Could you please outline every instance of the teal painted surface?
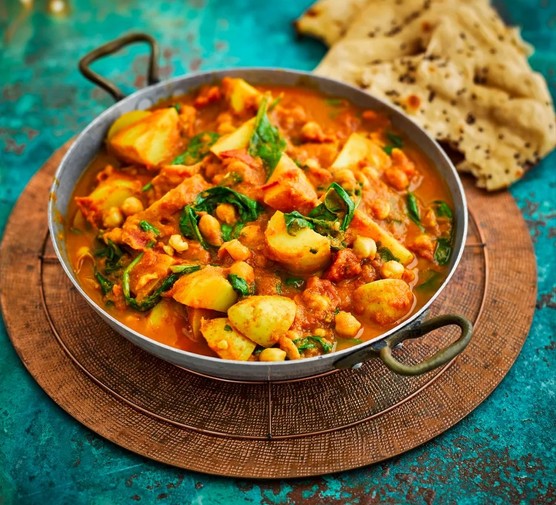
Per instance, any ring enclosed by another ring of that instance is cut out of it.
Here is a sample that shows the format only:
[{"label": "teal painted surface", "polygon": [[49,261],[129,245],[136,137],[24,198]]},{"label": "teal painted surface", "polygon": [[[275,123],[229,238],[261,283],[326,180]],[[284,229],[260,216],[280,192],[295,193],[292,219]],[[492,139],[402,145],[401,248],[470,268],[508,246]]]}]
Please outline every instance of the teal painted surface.
[{"label": "teal painted surface", "polygon": [[[520,356],[504,380],[489,398],[457,426],[419,448],[379,464],[330,476],[290,481],[251,481],[214,477],[164,466],[126,451],[95,435],[59,409],[31,378],[16,355],[0,322],[0,504],[70,504],[171,503],[209,505],[312,503],[339,504],[406,503],[418,504],[547,503],[556,502],[555,400],[554,365],[556,314],[556,262],[554,258],[556,235],[556,153],[552,154],[511,189],[530,227],[539,266],[539,295],[533,326]],[[0,4],[0,180],[0,236],[19,193],[52,152],[112,103],[109,97],[85,81],[76,70],[76,60],[90,49],[125,32],[140,29],[153,34],[162,45],[161,67],[164,78],[196,70],[248,65],[265,65],[311,70],[326,51],[318,42],[296,39],[290,24],[311,2],[307,0],[270,3],[251,0],[159,2],[143,0],[113,2],[74,0],[70,17],[57,19],[46,14],[43,2],[37,2],[39,8],[19,24],[8,44],[5,39],[20,4],[12,0]],[[507,19],[523,26],[523,37],[538,47],[531,64],[544,73],[556,97],[556,4],[548,0],[509,0],[497,3]],[[140,47],[95,67],[131,90],[144,82],[142,71],[147,58]]]}]

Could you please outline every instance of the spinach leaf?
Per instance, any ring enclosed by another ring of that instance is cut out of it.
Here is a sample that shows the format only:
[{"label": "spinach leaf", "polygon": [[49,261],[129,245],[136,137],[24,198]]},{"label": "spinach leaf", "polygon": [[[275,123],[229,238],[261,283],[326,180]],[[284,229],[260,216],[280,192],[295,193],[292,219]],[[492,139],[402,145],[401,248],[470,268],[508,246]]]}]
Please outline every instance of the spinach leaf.
[{"label": "spinach leaf", "polygon": [[199,194],[195,201],[195,210],[210,213],[214,212],[217,206],[222,203],[228,203],[234,206],[237,210],[240,216],[240,220],[243,222],[253,221],[257,219],[262,209],[258,202],[253,200],[241,193],[237,192],[230,188],[225,186],[215,186]]},{"label": "spinach leaf", "polygon": [[263,209],[261,205],[248,197],[225,186],[216,186],[200,193],[193,204],[187,205],[183,210],[179,223],[180,231],[184,237],[197,240],[204,249],[208,250],[210,246],[203,237],[198,226],[199,217],[196,212],[202,212],[213,213],[218,205],[224,203],[228,203],[232,205],[237,209],[240,219],[234,226],[225,224],[221,226],[223,240],[227,241],[238,237],[245,223],[256,220]]},{"label": "spinach leaf", "polygon": [[394,261],[400,261],[399,258],[395,257],[394,255],[389,248],[382,246],[377,249],[377,252],[381,258],[383,262]]},{"label": "spinach leaf", "polygon": [[253,156],[257,156],[262,159],[267,171],[267,179],[271,175],[279,160],[286,146],[286,142],[280,135],[278,128],[272,125],[269,120],[267,113],[267,105],[268,99],[265,97],[261,102],[256,117],[254,130],[248,146],[248,153]]},{"label": "spinach leaf", "polygon": [[337,342],[339,345],[341,344],[353,346],[353,345],[357,345],[363,343],[363,340],[359,338],[345,338],[337,337]]},{"label": "spinach leaf", "polygon": [[407,193],[406,203],[408,214],[411,220],[423,231],[424,229],[423,225],[421,224],[421,220],[419,208],[418,203],[416,196],[411,192]]},{"label": "spinach leaf", "polygon": [[176,265],[170,266],[170,270],[174,273],[178,273],[183,275],[186,274],[192,273],[201,269],[200,265],[187,265],[181,264],[183,265]]},{"label": "spinach leaf", "polygon": [[286,226],[288,233],[294,235],[298,231],[303,228],[307,228],[314,229],[313,219],[307,218],[297,211],[292,211],[294,212],[284,214],[284,218]]},{"label": "spinach leaf", "polygon": [[221,186],[233,186],[242,182],[243,182],[243,179],[241,175],[237,172],[228,172],[221,180],[218,185]]},{"label": "spinach leaf", "polygon": [[197,240],[204,249],[208,250],[209,246],[200,232],[198,225],[198,217],[193,206],[191,205],[186,205],[183,210],[179,223],[180,233],[187,238]]},{"label": "spinach leaf", "polygon": [[385,146],[384,146],[383,150],[389,155],[391,155],[394,148],[402,148],[404,144],[403,139],[399,136],[392,132],[387,132],[386,137],[389,143]]},{"label": "spinach leaf", "polygon": [[104,296],[111,292],[114,284],[109,279],[102,275],[99,271],[95,269],[94,275],[98,282],[102,292]]},{"label": "spinach leaf", "polygon": [[270,112],[279,104],[283,97],[284,96],[279,96],[275,98],[268,107],[268,112]]},{"label": "spinach leaf", "polygon": [[191,138],[187,147],[186,151],[176,157],[171,163],[172,164],[192,165],[198,162],[209,152],[210,148],[216,141],[219,137],[219,134],[215,132],[202,132]]},{"label": "spinach leaf", "polygon": [[335,235],[340,231],[345,231],[353,218],[356,207],[356,205],[344,189],[337,183],[332,183],[327,190],[322,203],[313,209],[308,216],[304,216],[297,211],[284,214],[284,217],[288,233],[293,234],[300,229],[305,227],[313,229],[319,233],[325,235]]},{"label": "spinach leaf", "polygon": [[446,238],[438,238],[434,254],[434,258],[436,262],[440,265],[446,265],[449,261],[452,251],[451,243],[450,239]]},{"label": "spinach leaf", "polygon": [[242,296],[248,296],[253,294],[253,290],[250,286],[245,279],[235,274],[228,274],[228,280],[232,286],[234,290]]},{"label": "spinach leaf", "polygon": [[105,245],[102,241],[103,246],[95,251],[94,256],[100,258],[105,258],[104,267],[103,269],[105,274],[107,273],[111,273],[117,270],[121,267],[120,260],[123,254],[119,246],[109,239]]},{"label": "spinach leaf", "polygon": [[330,221],[339,219],[341,213],[344,213],[340,228],[341,231],[345,231],[353,218],[356,207],[356,205],[342,186],[335,182],[333,182],[326,191],[323,202],[310,212],[308,216]]},{"label": "spinach leaf", "polygon": [[443,277],[436,271],[432,271],[429,277],[420,284],[416,286],[416,289],[420,291],[433,291],[437,289]]},{"label": "spinach leaf", "polygon": [[445,202],[441,200],[437,200],[433,202],[434,206],[435,214],[439,217],[445,217],[449,219],[453,219],[453,215],[452,211],[446,202]]},{"label": "spinach leaf", "polygon": [[144,185],[141,189],[142,192],[144,192],[148,191],[153,188],[153,184],[152,181],[150,181]]},{"label": "spinach leaf", "polygon": [[329,98],[325,99],[325,101],[329,106],[336,107],[345,105],[345,100],[340,98]]},{"label": "spinach leaf", "polygon": [[140,253],[125,269],[122,276],[122,289],[124,296],[127,305],[136,310],[143,312],[151,309],[159,302],[162,294],[170,289],[179,278],[183,275],[200,269],[199,265],[188,266],[179,272],[173,272],[165,278],[157,289],[140,301],[131,296],[130,285],[130,273],[141,260],[144,253]]},{"label": "spinach leaf", "polygon": [[224,223],[221,226],[221,233],[223,241],[226,242],[230,241],[239,237],[243,228],[246,224],[239,222],[234,225],[231,225]]},{"label": "spinach leaf", "polygon": [[293,277],[289,277],[285,279],[285,285],[293,287],[297,289],[301,289],[304,285],[306,281],[302,278]]},{"label": "spinach leaf", "polygon": [[139,227],[145,232],[150,232],[154,234],[155,236],[159,236],[160,235],[160,231],[153,225],[147,221],[142,219],[139,223]]},{"label": "spinach leaf", "polygon": [[314,344],[319,344],[325,354],[331,352],[334,347],[321,337],[319,336],[312,335],[303,338],[294,340],[294,343],[300,351],[314,348],[317,346]]}]

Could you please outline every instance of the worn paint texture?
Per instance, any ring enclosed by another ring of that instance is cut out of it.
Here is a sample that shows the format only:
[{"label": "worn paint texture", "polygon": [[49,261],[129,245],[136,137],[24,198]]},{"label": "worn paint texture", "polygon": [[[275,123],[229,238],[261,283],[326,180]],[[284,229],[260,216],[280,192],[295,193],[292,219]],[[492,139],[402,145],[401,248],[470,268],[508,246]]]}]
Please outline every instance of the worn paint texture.
[{"label": "worn paint texture", "polygon": [[[554,367],[556,312],[556,153],[552,154],[511,189],[528,223],[538,259],[538,304],[531,332],[513,369],[489,398],[457,426],[423,446],[401,456],[373,466],[329,476],[289,481],[235,480],[209,476],[164,466],[136,455],[105,441],[65,414],[39,388],[20,363],[0,322],[0,504],[83,504],[98,505],[122,503],[245,504],[476,504],[547,504],[556,502],[555,398]],[[82,128],[112,102],[110,97],[81,78],[75,66],[78,58],[94,47],[131,30],[145,30],[160,41],[162,77],[176,76],[193,70],[255,65],[311,70],[326,51],[317,41],[297,40],[290,24],[311,1],[261,2],[253,0],[123,1],[72,0],[68,16],[49,16],[43,0],[29,13],[22,12],[22,2],[7,0],[0,5],[0,236],[19,193],[52,152]],[[556,3],[549,0],[508,0],[496,3],[506,18],[523,26],[523,37],[538,47],[530,63],[546,77],[556,98]],[[94,67],[129,90],[144,84],[145,51],[140,45],[111,60],[96,63]]]}]

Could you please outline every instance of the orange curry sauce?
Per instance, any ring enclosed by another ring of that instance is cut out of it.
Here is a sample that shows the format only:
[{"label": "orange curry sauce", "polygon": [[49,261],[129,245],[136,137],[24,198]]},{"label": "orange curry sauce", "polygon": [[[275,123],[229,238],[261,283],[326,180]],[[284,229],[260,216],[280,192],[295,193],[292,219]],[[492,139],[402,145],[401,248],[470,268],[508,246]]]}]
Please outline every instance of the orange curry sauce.
[{"label": "orange curry sauce", "polygon": [[[285,359],[309,357],[348,347],[377,336],[410,316],[433,295],[446,275],[452,232],[452,203],[444,183],[418,148],[391,126],[388,118],[367,110],[359,110],[343,99],[323,96],[314,90],[284,87],[253,87],[239,79],[226,79],[221,83],[156,105],[152,113],[128,118],[110,132],[104,149],[93,161],[76,186],[66,231],[69,256],[83,288],[92,299],[123,324],[163,344],[205,355],[231,357],[220,352],[228,342],[208,345],[203,326],[211,319],[227,317],[228,301],[193,299],[179,289],[193,273],[179,272],[179,266],[196,267],[220,277],[214,287],[231,281],[230,272],[235,274],[233,305],[252,297],[270,296],[287,297],[295,302],[295,316],[289,328],[280,327],[271,347],[285,351]],[[319,262],[291,259],[272,246],[268,223],[276,213],[292,217],[291,227],[284,232],[293,237],[305,229],[317,234],[321,249],[310,249]],[[243,221],[239,206],[227,199],[206,208],[195,204],[200,194],[213,187],[228,188],[258,204],[256,218]],[[391,304],[385,309],[367,309],[368,296],[359,288],[384,279],[396,279],[410,295],[401,301],[397,292],[381,303]],[[250,119],[253,123],[248,136],[218,150],[219,142],[234,135]],[[401,258],[380,239],[386,235],[410,255]],[[238,359],[258,360],[264,347],[255,343],[253,351]],[[190,210],[189,228],[180,227],[187,206]],[[257,148],[252,135],[266,125]],[[357,210],[351,212],[342,197],[348,195]],[[226,331],[243,332],[231,319]],[[122,281],[127,270],[128,294]],[[296,221],[294,211],[308,219]]]}]

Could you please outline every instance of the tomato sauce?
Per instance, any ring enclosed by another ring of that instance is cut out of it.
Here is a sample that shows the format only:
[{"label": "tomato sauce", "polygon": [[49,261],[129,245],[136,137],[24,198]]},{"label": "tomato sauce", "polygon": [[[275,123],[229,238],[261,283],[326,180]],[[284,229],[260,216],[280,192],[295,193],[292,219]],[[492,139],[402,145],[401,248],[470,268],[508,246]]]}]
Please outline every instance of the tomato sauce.
[{"label": "tomato sauce", "polygon": [[76,186],[66,229],[69,258],[84,289],[100,306],[125,325],[161,343],[192,352],[227,359],[274,361],[326,354],[376,337],[409,317],[429,300],[445,278],[452,247],[453,205],[446,186],[422,151],[377,112],[358,109],[346,100],[299,87],[253,86],[243,80],[227,78],[220,83],[160,103],[144,114],[119,118],[109,131],[105,148],[97,155]]}]

